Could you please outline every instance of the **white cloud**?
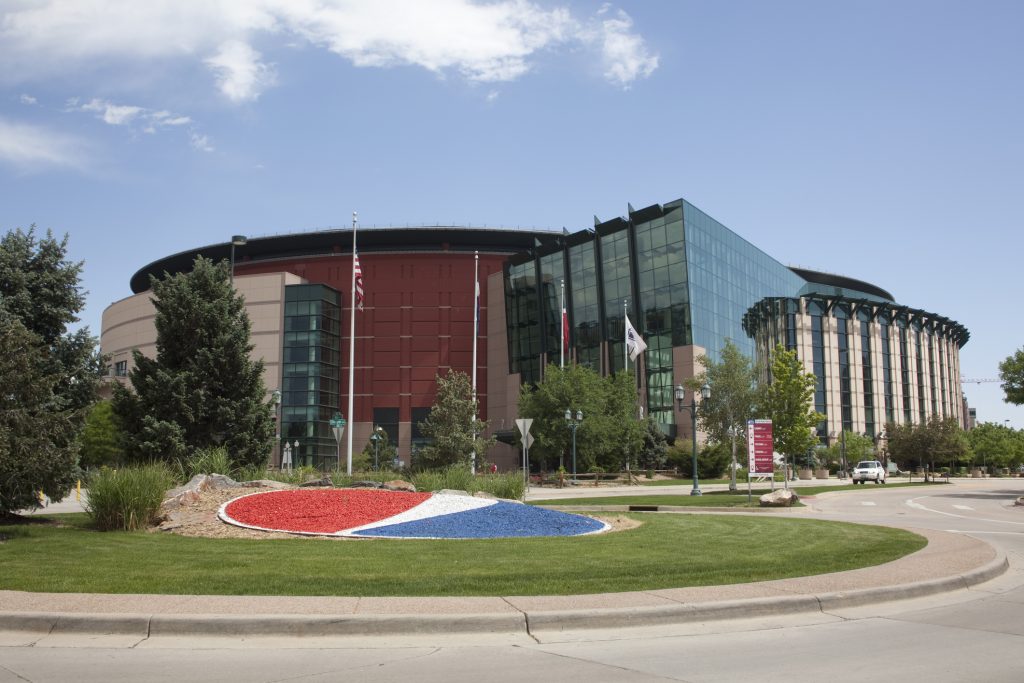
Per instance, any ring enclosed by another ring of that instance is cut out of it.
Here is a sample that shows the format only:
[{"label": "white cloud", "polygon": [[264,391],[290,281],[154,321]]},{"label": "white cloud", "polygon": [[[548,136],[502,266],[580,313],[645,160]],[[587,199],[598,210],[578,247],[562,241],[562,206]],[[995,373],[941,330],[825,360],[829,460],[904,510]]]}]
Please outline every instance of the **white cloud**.
[{"label": "white cloud", "polygon": [[211,144],[208,136],[199,134],[193,131],[190,135],[190,143],[193,148],[205,152],[213,152],[215,148]]},{"label": "white cloud", "polygon": [[26,94],[22,94],[19,99],[22,104],[29,105],[33,105],[37,103],[37,99],[30,95]]},{"label": "white cloud", "polygon": [[5,162],[21,170],[31,171],[50,167],[85,168],[87,146],[84,141],[40,126],[8,121],[0,118],[0,162]]},{"label": "white cloud", "polygon": [[[601,20],[602,30],[601,47],[605,78],[610,82],[627,88],[635,79],[649,77],[658,66],[658,56],[649,52],[643,38],[631,31],[633,24],[632,19],[620,10],[612,17]],[[606,4],[599,14],[606,14],[609,8]]]},{"label": "white cloud", "polygon": [[235,102],[255,100],[265,88],[274,84],[276,80],[273,68],[260,61],[260,54],[247,44],[238,40],[229,40],[221,45],[217,54],[204,60],[206,64],[215,74],[219,89],[229,99]]},{"label": "white cloud", "polygon": [[580,20],[566,7],[545,8],[529,0],[497,0],[489,2],[466,0],[265,0],[194,0],[39,0],[35,2],[16,2],[0,12],[0,81],[22,82],[68,72],[71,64],[83,69],[160,60],[201,61],[211,72],[219,90],[232,102],[252,101],[277,80],[273,69],[253,46],[254,42],[276,46],[308,44],[328,50],[361,67],[417,66],[443,76],[453,71],[469,81],[495,83],[515,80],[532,70],[541,54],[582,48],[600,53],[606,80],[623,87],[654,72],[658,63],[626,13],[603,7],[595,18]]},{"label": "white cloud", "polygon": [[497,100],[500,94],[498,90],[492,90],[487,93],[486,98],[487,103],[491,103]]},{"label": "white cloud", "polygon": [[171,127],[189,124],[193,121],[190,117],[175,114],[166,110],[152,110],[141,106],[117,104],[101,99],[95,98],[83,105],[79,105],[79,98],[69,98],[67,102],[67,110],[72,111],[80,111],[96,113],[98,118],[111,125],[120,126],[129,126],[136,122],[141,123],[145,132],[154,134],[160,127]]},{"label": "white cloud", "polygon": [[90,112],[96,112],[103,121],[111,125],[123,125],[131,123],[138,115],[144,111],[142,107],[127,105],[117,105],[98,99],[94,99],[82,106],[81,105],[80,110]]}]

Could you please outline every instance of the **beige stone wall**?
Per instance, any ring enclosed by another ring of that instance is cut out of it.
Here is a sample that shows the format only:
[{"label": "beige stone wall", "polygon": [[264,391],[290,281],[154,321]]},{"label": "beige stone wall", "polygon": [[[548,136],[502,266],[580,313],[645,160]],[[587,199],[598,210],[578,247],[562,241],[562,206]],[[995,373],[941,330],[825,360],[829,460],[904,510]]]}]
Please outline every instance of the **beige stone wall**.
[{"label": "beige stone wall", "polygon": [[[924,374],[925,413],[921,413],[919,400],[921,391],[918,381],[917,338],[915,330],[911,329],[907,332],[906,366],[909,371],[909,391],[911,418],[914,424],[926,420],[932,415],[932,370],[933,366],[937,415],[962,420],[959,348],[957,344],[937,331],[922,330],[922,350],[921,369]],[[844,322],[828,314],[823,319],[827,429],[829,433],[838,435],[842,429],[841,392],[838,335],[839,325]],[[864,397],[864,376],[860,322],[854,317],[849,320],[847,334],[849,351],[853,432],[867,432],[868,407]],[[881,432],[886,421],[883,364],[883,348],[880,325],[872,321],[869,330],[871,348],[869,354],[872,386],[874,433]],[[902,365],[899,329],[894,323],[890,328],[890,362],[894,419],[899,425],[905,422],[902,380]],[[811,322],[805,300],[801,300],[797,323],[797,350],[806,372],[813,372],[813,345]],[[762,358],[778,343],[783,341],[784,321],[766,321],[759,329],[755,342],[759,354]],[[932,336],[934,361],[928,351],[928,335]],[[938,362],[942,353],[943,363]]]},{"label": "beige stone wall", "polygon": [[[240,276],[235,278],[235,287],[245,299],[247,312],[252,324],[252,342],[255,347],[250,357],[264,361],[264,382],[269,394],[281,384],[281,356],[283,329],[284,286],[305,283],[304,279],[289,273],[275,273],[263,275]],[[118,361],[126,361],[129,372],[133,368],[132,351],[136,349],[148,357],[154,357],[156,353],[155,309],[152,299],[152,293],[147,291],[113,303],[103,313],[101,327],[101,349],[104,354],[110,354],[110,373]],[[127,382],[127,377],[114,378],[113,381]]]}]

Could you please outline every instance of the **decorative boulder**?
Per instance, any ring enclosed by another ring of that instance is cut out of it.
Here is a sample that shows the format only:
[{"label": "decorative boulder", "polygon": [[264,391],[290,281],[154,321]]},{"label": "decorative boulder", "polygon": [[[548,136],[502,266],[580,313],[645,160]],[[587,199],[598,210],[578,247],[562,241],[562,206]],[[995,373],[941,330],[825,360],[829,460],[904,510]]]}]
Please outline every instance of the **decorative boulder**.
[{"label": "decorative boulder", "polygon": [[394,491],[399,491],[416,492],[416,488],[412,483],[401,480],[393,480],[383,484],[383,489]]},{"label": "decorative boulder", "polygon": [[383,484],[379,482],[372,481],[366,480],[361,480],[359,481],[354,481],[349,484],[347,488],[372,488],[376,489],[383,488]]},{"label": "decorative boulder", "polygon": [[434,492],[435,493],[441,495],[464,496],[469,497],[470,495],[467,491],[463,490],[446,489],[442,489]]},{"label": "decorative boulder", "polygon": [[759,502],[761,507],[789,507],[799,500],[797,494],[791,489],[778,489],[774,491],[760,496]]},{"label": "decorative boulder", "polygon": [[239,487],[239,483],[224,475],[216,474],[209,475],[203,474],[196,474],[188,483],[170,490],[166,493],[161,507],[167,510],[172,510],[198,501],[201,493],[210,490]]},{"label": "decorative boulder", "polygon": [[333,487],[333,481],[328,475],[319,479],[316,479],[299,484],[300,487]]},{"label": "decorative boulder", "polygon": [[291,489],[295,486],[286,482],[281,482],[274,480],[264,479],[240,482],[240,487],[249,488],[266,488],[278,490]]}]

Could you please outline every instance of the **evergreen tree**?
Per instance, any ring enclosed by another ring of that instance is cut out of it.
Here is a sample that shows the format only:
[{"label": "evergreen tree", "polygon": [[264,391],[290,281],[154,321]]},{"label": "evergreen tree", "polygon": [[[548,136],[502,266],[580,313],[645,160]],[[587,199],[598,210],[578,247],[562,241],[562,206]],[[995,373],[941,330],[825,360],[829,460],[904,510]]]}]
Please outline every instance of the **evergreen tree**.
[{"label": "evergreen tree", "polygon": [[44,238],[37,239],[34,225],[27,232],[20,229],[5,234],[0,241],[0,353],[3,413],[0,417],[0,514],[33,504],[40,489],[54,501],[65,497],[77,475],[78,438],[88,409],[96,399],[99,382],[103,372],[103,360],[96,350],[96,341],[85,327],[71,334],[67,330],[85,303],[79,282],[83,264],[66,261],[68,236],[57,241],[49,230]]},{"label": "evergreen tree", "polygon": [[476,454],[477,464],[483,463],[486,451],[497,441],[494,437],[485,438],[481,436],[488,426],[486,422],[474,417],[475,409],[470,378],[466,373],[450,370],[446,377],[436,376],[437,395],[428,418],[420,423],[421,431],[433,441],[418,451],[415,466],[419,469],[433,469],[456,465],[469,466],[472,455]]},{"label": "evergreen tree", "polygon": [[122,444],[127,458],[138,461],[184,459],[198,449],[225,446],[235,466],[264,465],[271,451],[274,431],[271,406],[266,400],[262,378],[263,362],[251,360],[250,323],[242,297],[234,290],[227,266],[198,256],[191,272],[151,280],[156,312],[157,351],[155,359],[133,352],[135,366],[129,373],[132,390],[115,386],[114,409],[122,427]]},{"label": "evergreen tree", "polygon": [[787,351],[783,345],[777,345],[770,360],[771,382],[762,388],[759,402],[760,412],[773,421],[773,440],[776,451],[792,458],[791,462],[796,462],[796,458],[804,455],[819,442],[813,430],[825,416],[813,410],[812,403],[816,381],[813,373],[806,373],[795,351]]},{"label": "evergreen tree", "polygon": [[83,468],[90,467],[110,466],[119,464],[122,458],[119,432],[113,411],[113,407],[111,401],[100,401],[93,405],[86,418],[85,423],[81,436],[80,463]]}]

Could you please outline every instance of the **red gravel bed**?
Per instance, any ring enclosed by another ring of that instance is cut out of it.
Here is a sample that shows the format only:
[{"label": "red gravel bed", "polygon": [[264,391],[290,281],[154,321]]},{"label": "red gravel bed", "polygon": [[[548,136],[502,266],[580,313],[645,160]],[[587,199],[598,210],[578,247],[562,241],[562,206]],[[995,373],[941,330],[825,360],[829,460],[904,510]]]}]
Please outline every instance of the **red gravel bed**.
[{"label": "red gravel bed", "polygon": [[231,502],[223,509],[227,516],[243,525],[271,530],[314,533],[332,533],[366,524],[393,516],[411,508],[430,498],[431,494],[368,489],[301,489],[252,494]]}]

